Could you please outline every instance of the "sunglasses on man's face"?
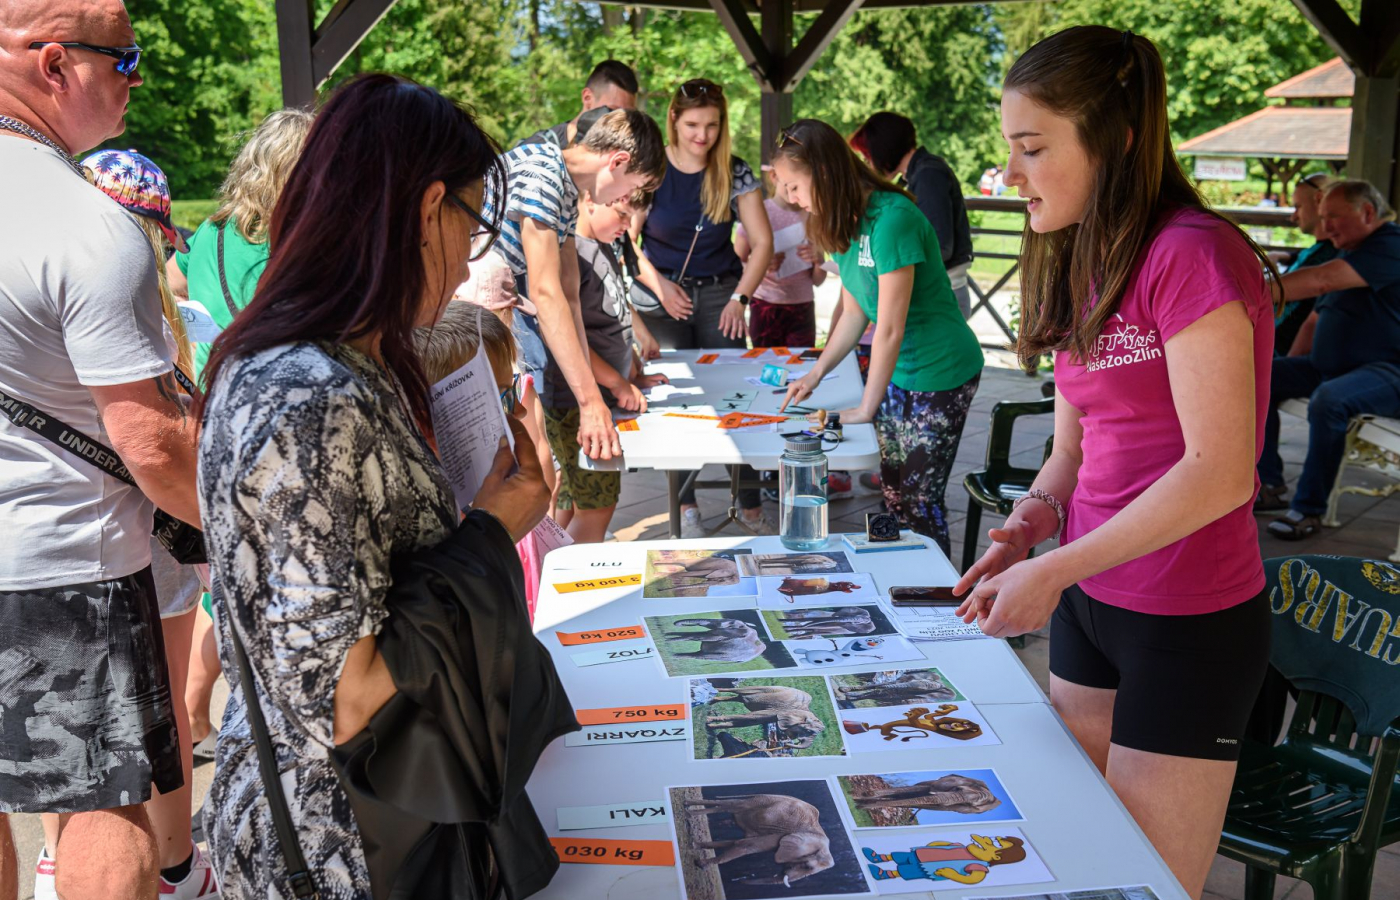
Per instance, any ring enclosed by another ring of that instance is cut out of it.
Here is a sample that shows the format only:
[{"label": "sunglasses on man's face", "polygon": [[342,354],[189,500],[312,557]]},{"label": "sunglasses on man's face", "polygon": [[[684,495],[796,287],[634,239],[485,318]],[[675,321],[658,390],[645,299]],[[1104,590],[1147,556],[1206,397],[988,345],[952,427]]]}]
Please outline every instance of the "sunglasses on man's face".
[{"label": "sunglasses on man's face", "polygon": [[49,45],[55,45],[67,48],[83,49],[92,52],[108,56],[116,60],[115,70],[124,76],[130,76],[138,68],[143,50],[139,46],[133,45],[128,47],[116,48],[90,44],[82,42],[36,41],[30,44],[28,50],[38,50]]},{"label": "sunglasses on man's face", "polygon": [[[469,263],[480,260],[489,250],[499,236],[500,229],[486,220],[481,214],[450,191],[445,194],[446,200],[465,213],[481,227],[472,233],[472,250],[468,258]],[[483,243],[477,240],[484,235],[488,237]]]},{"label": "sunglasses on man's face", "polygon": [[718,97],[723,95],[723,88],[719,85],[703,81],[691,81],[682,84],[679,89],[683,97],[690,99],[702,96],[714,96]]}]

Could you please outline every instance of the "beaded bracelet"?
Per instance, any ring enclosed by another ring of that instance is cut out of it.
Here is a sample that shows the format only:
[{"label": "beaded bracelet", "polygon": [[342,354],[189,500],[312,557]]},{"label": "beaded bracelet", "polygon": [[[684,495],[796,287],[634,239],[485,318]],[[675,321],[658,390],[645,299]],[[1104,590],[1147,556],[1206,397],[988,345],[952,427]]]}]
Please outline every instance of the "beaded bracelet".
[{"label": "beaded bracelet", "polygon": [[1058,529],[1049,538],[1057,538],[1063,533],[1067,519],[1067,514],[1061,502],[1051,494],[1039,489],[1032,489],[1025,495],[1017,499],[1013,505],[1013,511],[1027,500],[1038,499],[1050,506],[1056,514],[1058,519]]}]

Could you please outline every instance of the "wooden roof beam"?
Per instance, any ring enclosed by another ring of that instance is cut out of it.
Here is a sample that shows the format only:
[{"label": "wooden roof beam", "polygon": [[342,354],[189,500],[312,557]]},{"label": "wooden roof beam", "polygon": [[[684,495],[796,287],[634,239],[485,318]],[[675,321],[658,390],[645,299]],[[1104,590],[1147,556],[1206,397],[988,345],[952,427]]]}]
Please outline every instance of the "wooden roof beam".
[{"label": "wooden roof beam", "polygon": [[1334,49],[1351,68],[1360,71],[1368,70],[1369,56],[1367,42],[1364,38],[1361,28],[1335,0],[1292,0],[1300,13],[1315,27],[1326,43]]},{"label": "wooden roof beam", "polygon": [[778,76],[775,70],[774,59],[750,19],[743,0],[709,0],[709,4],[730,36],[746,66],[754,76],[762,90],[775,91]]},{"label": "wooden roof beam", "polygon": [[806,33],[788,56],[783,68],[779,90],[786,92],[793,91],[818,60],[851,17],[861,8],[863,0],[830,0],[823,12],[809,27]]}]

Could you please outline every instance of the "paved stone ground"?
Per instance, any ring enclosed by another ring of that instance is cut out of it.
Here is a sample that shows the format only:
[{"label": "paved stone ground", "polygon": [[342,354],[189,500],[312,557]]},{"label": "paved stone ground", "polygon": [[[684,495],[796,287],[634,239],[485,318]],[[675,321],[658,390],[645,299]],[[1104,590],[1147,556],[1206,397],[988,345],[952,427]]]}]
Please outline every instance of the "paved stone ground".
[{"label": "paved stone ground", "polygon": [[[1014,368],[1011,355],[991,350],[956,461],[947,498],[954,565],[960,565],[966,520],[967,495],[961,487],[963,476],[983,464],[992,405],[1001,400],[1039,399],[1041,377],[1029,377]],[[1277,541],[1261,532],[1261,547],[1265,558],[1297,551],[1385,558],[1394,549],[1400,524],[1400,498],[1385,500],[1348,495],[1341,505],[1342,524],[1301,545]],[[618,540],[647,540],[667,537],[666,477],[656,471],[627,474],[612,530]],[[1049,416],[1019,419],[1013,445],[1013,462],[1037,467],[1053,425]],[[864,513],[883,508],[879,495],[856,486],[854,498],[832,501],[830,527],[833,532],[864,530]],[[43,839],[36,816],[14,816],[13,820],[21,865],[20,900],[32,900],[33,870],[27,861],[35,859]],[[1243,900],[1244,866],[1218,858],[1206,886],[1206,900]],[[1306,448],[1306,423],[1285,415],[1282,424],[1282,451],[1290,486],[1297,478]],[[1374,899],[1400,897],[1400,844],[1379,853],[1372,891]],[[1019,655],[1044,689],[1048,684],[1048,640],[1045,634],[1031,635]],[[727,508],[728,496],[720,491],[700,493],[701,508],[710,522],[719,522]],[[1280,878],[1275,895],[1278,900],[1310,900],[1313,891],[1306,883]],[[207,763],[195,770],[196,798],[203,798],[213,767]],[[979,547],[986,547],[985,528],[996,523],[987,517],[977,537]],[[226,693],[220,690],[215,697],[216,722]],[[705,478],[723,477],[719,466],[706,470]],[[778,510],[770,502],[766,512],[776,523]]]}]

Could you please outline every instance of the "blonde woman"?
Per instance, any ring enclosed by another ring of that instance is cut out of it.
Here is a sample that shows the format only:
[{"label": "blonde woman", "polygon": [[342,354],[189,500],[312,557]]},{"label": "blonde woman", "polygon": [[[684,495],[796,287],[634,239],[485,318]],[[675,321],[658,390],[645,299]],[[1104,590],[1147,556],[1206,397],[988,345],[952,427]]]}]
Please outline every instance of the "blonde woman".
[{"label": "blonde woman", "polygon": [[[175,254],[165,268],[174,293],[202,305],[220,331],[231,323],[235,312],[248,304],[268,258],[267,234],[273,209],[290,172],[300,155],[314,115],[304,110],[293,108],[272,113],[254,130],[234,160],[220,191],[220,206],[213,216],[201,224],[189,241],[188,249]],[[210,350],[209,343],[198,343],[194,351],[195,375],[201,374]]]},{"label": "blonde woman", "polygon": [[[704,78],[681,83],[671,101],[666,122],[668,139],[666,173],[654,195],[653,207],[634,216],[632,233],[641,235],[644,258],[640,280],[647,284],[654,268],[662,309],[647,318],[645,324],[662,348],[684,349],[746,346],[748,303],[766,275],[772,255],[773,240],[759,179],[745,161],[731,154],[727,102],[721,86]],[[749,488],[738,495],[745,525],[757,533],[772,533],[762,514],[758,490]],[[693,489],[680,497],[684,538],[704,535]],[[749,250],[747,261],[741,262],[731,241],[736,217],[743,226]]]},{"label": "blonde woman", "polygon": [[[190,813],[192,802],[192,732],[184,700],[196,610],[203,588],[194,566],[180,566],[155,539],[151,538],[152,571],[161,618],[161,627],[184,778],[183,787],[162,793],[155,791],[145,805],[157,842],[161,871],[160,896],[172,900],[215,900],[220,893],[211,864],[192,841]],[[171,199],[165,175],[157,165],[139,152],[106,150],[94,153],[82,162],[94,184],[130,212],[145,233],[158,263],[166,261],[167,244],[179,250],[187,247],[171,220]],[[186,379],[193,377],[192,352],[180,311],[163,270],[158,266],[161,300],[167,328],[166,339],[175,364]],[[45,850],[36,869],[35,900],[57,897],[53,890],[54,867]],[[47,847],[55,847],[59,831],[58,815],[44,815]]]}]

